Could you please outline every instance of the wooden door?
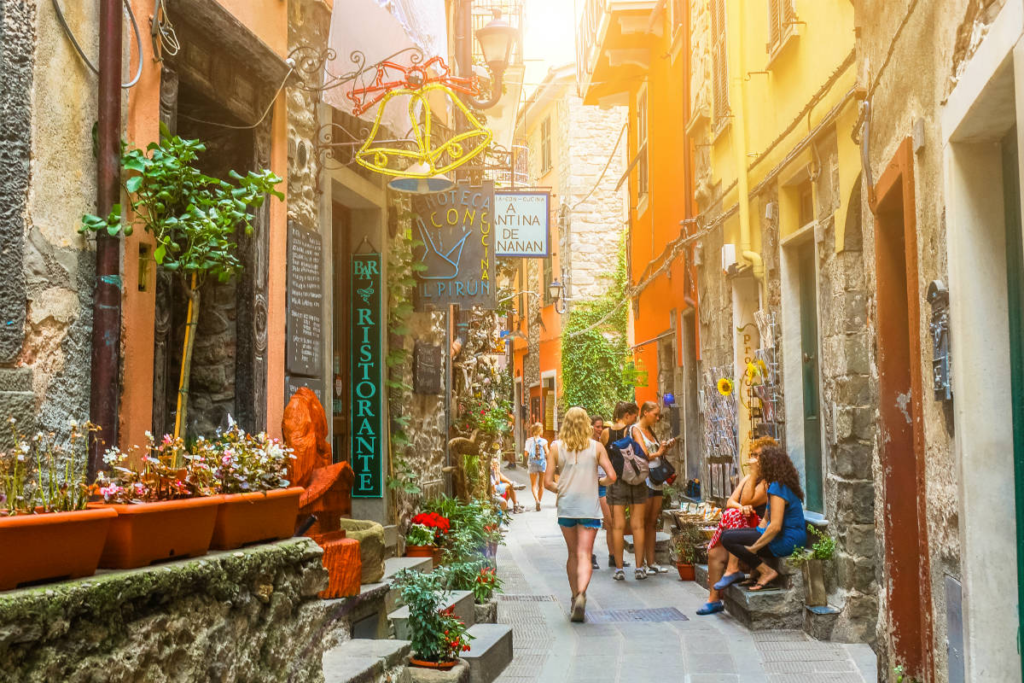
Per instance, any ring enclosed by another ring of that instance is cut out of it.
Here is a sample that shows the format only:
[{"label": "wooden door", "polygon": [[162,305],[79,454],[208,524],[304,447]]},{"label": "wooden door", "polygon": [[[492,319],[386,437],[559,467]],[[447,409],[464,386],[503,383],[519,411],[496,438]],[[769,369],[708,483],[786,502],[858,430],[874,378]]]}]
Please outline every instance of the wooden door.
[{"label": "wooden door", "polygon": [[811,242],[800,248],[798,256],[799,282],[800,295],[801,361],[803,404],[803,420],[805,451],[805,483],[806,507],[812,511],[823,512],[823,474],[820,411],[818,347],[818,326],[815,257],[815,243]]}]

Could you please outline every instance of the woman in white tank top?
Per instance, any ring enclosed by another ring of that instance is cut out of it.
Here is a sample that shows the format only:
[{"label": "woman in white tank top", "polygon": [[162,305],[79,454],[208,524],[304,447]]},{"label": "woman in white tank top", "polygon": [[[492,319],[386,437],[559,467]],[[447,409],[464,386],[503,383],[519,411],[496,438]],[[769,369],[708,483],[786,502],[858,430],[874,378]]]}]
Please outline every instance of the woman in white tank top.
[{"label": "woman in white tank top", "polygon": [[[616,475],[603,445],[591,438],[591,428],[589,416],[583,408],[575,407],[568,411],[561,426],[559,437],[550,447],[551,462],[545,472],[545,488],[557,493],[558,522],[566,542],[568,554],[567,573],[572,592],[571,621],[582,622],[585,616],[586,592],[593,570],[591,562],[594,541],[601,526],[602,514],[598,496],[598,485],[607,486],[615,481]],[[603,467],[606,477],[598,478],[598,466]],[[560,469],[561,473],[557,484],[554,479],[555,472]]]}]

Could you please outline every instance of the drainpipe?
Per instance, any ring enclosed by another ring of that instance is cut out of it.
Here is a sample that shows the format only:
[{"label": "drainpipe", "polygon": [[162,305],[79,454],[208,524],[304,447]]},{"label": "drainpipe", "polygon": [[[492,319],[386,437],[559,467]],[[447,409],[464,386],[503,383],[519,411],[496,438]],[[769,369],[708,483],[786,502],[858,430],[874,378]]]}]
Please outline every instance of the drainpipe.
[{"label": "drainpipe", "polygon": [[752,265],[754,276],[762,290],[764,286],[764,265],[760,254],[752,250],[751,231],[751,221],[749,203],[748,160],[745,118],[745,110],[746,80],[742,74],[743,56],[742,21],[737,14],[733,13],[737,18],[732,20],[729,33],[734,46],[735,58],[731,60],[737,70],[732,80],[739,85],[733,89],[736,103],[733,108],[734,146],[736,152],[738,199],[740,222],[740,255]]},{"label": "drainpipe", "polygon": [[[118,403],[120,391],[119,364],[121,318],[120,239],[98,231],[96,245],[96,281],[93,306],[90,405],[90,419],[101,428],[89,449],[88,472],[91,480],[102,468],[102,454],[105,447],[118,445]],[[98,118],[97,214],[105,217],[119,201],[122,55],[122,0],[100,0]]]}]

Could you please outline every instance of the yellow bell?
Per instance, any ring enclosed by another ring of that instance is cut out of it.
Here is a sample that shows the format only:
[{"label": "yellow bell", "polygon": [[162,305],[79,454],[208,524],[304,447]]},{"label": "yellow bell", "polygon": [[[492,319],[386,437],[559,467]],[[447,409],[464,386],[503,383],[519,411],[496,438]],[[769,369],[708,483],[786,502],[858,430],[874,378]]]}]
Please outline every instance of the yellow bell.
[{"label": "yellow bell", "polygon": [[[453,91],[450,87],[435,81],[415,90],[404,88],[389,91],[380,101],[370,134],[354,157],[361,166],[382,174],[401,177],[427,178],[453,170],[463,165],[486,150],[493,137],[492,131],[484,127]],[[412,126],[414,149],[403,149],[375,143],[386,107],[396,96],[409,95],[408,114]],[[440,91],[449,97],[455,106],[463,113],[471,128],[455,135],[435,148],[432,136],[433,113],[426,96],[433,91]],[[408,167],[404,169],[395,168],[395,162],[403,159],[409,161]],[[417,114],[417,103],[422,104],[423,122]]]}]

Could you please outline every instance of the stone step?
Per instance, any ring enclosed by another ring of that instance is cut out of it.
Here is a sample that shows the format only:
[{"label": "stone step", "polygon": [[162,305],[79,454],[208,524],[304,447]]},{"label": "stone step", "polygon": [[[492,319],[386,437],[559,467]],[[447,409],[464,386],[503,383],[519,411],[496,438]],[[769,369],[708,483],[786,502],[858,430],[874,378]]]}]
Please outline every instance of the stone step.
[{"label": "stone step", "polygon": [[[459,618],[469,627],[475,625],[475,617],[474,598],[471,591],[453,591],[442,605],[442,610],[454,606],[454,614]],[[388,618],[394,627],[394,637],[400,639],[410,639],[410,632],[408,623],[409,617],[409,610],[407,606],[403,606],[389,614]]]},{"label": "stone step", "polygon": [[470,665],[470,683],[491,683],[499,677],[513,658],[513,640],[512,627],[505,624],[475,624],[467,632],[475,638],[470,641],[471,650],[463,653],[462,658]]},{"label": "stone step", "polygon": [[709,590],[708,571],[708,566],[705,564],[695,564],[695,582],[700,586],[706,590]]},{"label": "stone step", "polygon": [[[432,558],[420,558],[398,557],[385,559],[385,572],[380,582],[361,585],[360,595],[353,599],[357,601],[350,609],[351,639],[368,639],[387,638],[390,628],[386,616],[400,607],[402,603],[400,593],[392,584],[395,575],[404,568],[424,572],[432,571]],[[340,609],[340,606],[329,605],[331,609]]]},{"label": "stone step", "polygon": [[804,622],[804,607],[802,597],[802,586],[783,588],[772,588],[752,592],[745,586],[732,585],[723,591],[722,596],[727,611],[746,627],[752,630],[801,629]]},{"label": "stone step", "polygon": [[833,631],[841,611],[837,608],[829,606],[805,606],[803,616],[803,631],[817,640],[824,641],[831,641]]},{"label": "stone step", "polygon": [[377,683],[384,680],[386,672],[400,666],[404,666],[411,649],[410,642],[399,640],[366,640],[358,639],[349,641],[325,652],[322,659],[324,679],[325,683]]},{"label": "stone step", "polygon": [[[670,546],[671,540],[671,534],[659,530],[656,534],[655,559],[657,563],[665,566],[674,565],[674,559],[672,550]],[[624,551],[627,555],[631,556],[635,553],[632,534],[624,535]]]}]

